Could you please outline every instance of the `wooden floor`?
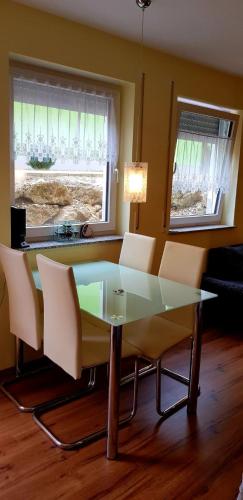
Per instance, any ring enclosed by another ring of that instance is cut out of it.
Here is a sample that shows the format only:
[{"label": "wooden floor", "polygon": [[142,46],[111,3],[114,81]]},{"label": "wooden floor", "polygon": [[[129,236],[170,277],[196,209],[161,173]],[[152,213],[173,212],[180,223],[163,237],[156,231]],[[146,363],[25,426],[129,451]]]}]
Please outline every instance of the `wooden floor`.
[{"label": "wooden floor", "polygon": [[[201,395],[199,399],[197,418],[188,418],[185,408],[161,424],[155,410],[154,375],[141,381],[138,414],[132,424],[120,431],[120,459],[114,463],[105,459],[105,439],[74,452],[63,451],[56,448],[36,426],[30,414],[20,414],[9,400],[0,394],[0,500],[99,499],[132,499],[167,500],[174,499],[187,500],[197,498],[217,500],[228,500],[236,498],[243,470],[243,335],[211,333],[205,334],[201,374]],[[106,395],[102,388],[85,400],[73,403],[48,415],[46,419],[64,439],[75,439],[101,425],[105,418]],[[24,393],[25,401],[28,395],[34,400],[50,395],[59,385],[62,389],[66,383],[60,373],[51,371],[42,376],[42,388],[38,377],[33,384],[22,384],[18,391]],[[166,366],[181,368],[183,373],[189,356],[185,345],[167,355]],[[166,399],[177,398],[181,393],[174,381],[165,382],[164,388]],[[127,405],[130,391],[128,387],[122,395],[123,407]],[[104,373],[100,373],[100,383],[104,377]]]}]

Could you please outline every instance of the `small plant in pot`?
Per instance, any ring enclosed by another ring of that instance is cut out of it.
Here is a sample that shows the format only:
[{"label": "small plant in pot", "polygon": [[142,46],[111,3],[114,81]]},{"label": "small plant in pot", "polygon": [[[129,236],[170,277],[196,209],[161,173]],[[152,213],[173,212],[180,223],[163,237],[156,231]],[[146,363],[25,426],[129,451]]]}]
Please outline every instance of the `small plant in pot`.
[{"label": "small plant in pot", "polygon": [[40,161],[37,157],[31,157],[28,163],[26,164],[28,165],[32,168],[38,170],[48,170],[56,163],[51,158],[47,157],[42,157],[44,158]]}]

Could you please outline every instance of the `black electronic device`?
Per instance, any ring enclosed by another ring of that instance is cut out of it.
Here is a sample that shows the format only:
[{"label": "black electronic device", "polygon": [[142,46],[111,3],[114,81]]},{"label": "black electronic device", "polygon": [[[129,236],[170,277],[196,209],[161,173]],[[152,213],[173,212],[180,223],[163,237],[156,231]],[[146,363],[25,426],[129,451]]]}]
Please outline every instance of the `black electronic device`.
[{"label": "black electronic device", "polygon": [[11,206],[11,247],[17,249],[19,249],[29,247],[29,244],[25,242],[26,234],[26,209],[22,208]]}]

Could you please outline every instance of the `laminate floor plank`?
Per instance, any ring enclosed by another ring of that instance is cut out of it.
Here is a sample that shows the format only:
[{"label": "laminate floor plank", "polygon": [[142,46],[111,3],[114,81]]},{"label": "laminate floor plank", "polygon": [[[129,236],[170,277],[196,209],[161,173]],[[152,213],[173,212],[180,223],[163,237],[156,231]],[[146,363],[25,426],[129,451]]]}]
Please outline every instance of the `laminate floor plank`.
[{"label": "laminate floor plank", "polygon": [[[101,500],[126,500],[131,499],[168,500],[181,499],[232,500],[236,498],[243,470],[243,335],[239,333],[226,334],[213,330],[204,336],[201,372],[201,395],[199,399],[197,416],[188,418],[185,408],[162,423],[155,411],[155,376],[149,376],[141,381],[139,389],[139,404],[137,416],[131,424],[121,430],[119,436],[120,452],[119,461],[107,461],[105,457],[106,439],[74,452],[57,449],[36,425],[29,414],[20,414],[12,403],[0,392],[0,500]],[[105,370],[98,373],[98,390],[86,399],[76,401],[45,415],[45,420],[63,439],[74,439],[105,424],[107,393],[104,387]],[[17,387],[15,392],[31,401],[51,397],[55,391],[64,392],[74,386],[57,369],[38,377]],[[186,342],[167,354],[163,363],[183,373],[187,372],[189,351]],[[185,387],[164,377],[162,387],[165,404],[171,402],[185,393]],[[131,386],[122,390],[122,411],[127,411],[131,399]]]}]

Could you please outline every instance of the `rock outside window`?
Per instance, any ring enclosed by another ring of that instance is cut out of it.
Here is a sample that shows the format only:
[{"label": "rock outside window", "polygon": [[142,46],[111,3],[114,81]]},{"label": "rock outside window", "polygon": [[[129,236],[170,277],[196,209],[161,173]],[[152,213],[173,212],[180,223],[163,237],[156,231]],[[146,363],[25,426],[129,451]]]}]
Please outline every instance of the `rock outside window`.
[{"label": "rock outside window", "polygon": [[93,230],[105,230],[114,228],[116,173],[118,154],[119,90],[102,87],[96,82],[91,83],[81,79],[72,80],[62,75],[48,74],[39,69],[34,70],[14,66],[12,70],[13,94],[13,132],[15,181],[14,190],[15,206],[26,208],[27,234],[30,238],[53,235],[53,224],[58,228],[68,221],[72,220],[72,227],[87,222],[92,225]]}]

